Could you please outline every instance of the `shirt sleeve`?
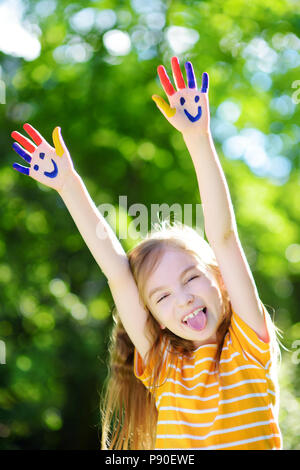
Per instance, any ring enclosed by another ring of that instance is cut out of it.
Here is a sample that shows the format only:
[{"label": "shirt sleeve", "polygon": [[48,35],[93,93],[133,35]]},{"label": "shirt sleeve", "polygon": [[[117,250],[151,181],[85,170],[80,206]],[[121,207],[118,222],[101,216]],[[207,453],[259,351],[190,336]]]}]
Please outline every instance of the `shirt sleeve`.
[{"label": "shirt sleeve", "polygon": [[269,314],[262,303],[265,321],[270,340],[267,342],[263,341],[253,329],[248,325],[232,310],[232,316],[229,331],[232,347],[236,350],[242,353],[247,360],[257,363],[265,368],[270,364],[274,353],[274,342],[276,339],[274,326]]},{"label": "shirt sleeve", "polygon": [[[140,379],[145,386],[149,389],[153,377],[153,373],[155,362],[155,358],[153,357],[145,364],[136,348],[135,347],[134,358],[134,374],[136,378]],[[169,362],[169,355],[170,344],[168,340],[163,336],[160,342],[160,346],[162,353],[162,366],[159,375],[158,384],[156,385],[161,385],[165,380],[167,378],[167,374]]]}]

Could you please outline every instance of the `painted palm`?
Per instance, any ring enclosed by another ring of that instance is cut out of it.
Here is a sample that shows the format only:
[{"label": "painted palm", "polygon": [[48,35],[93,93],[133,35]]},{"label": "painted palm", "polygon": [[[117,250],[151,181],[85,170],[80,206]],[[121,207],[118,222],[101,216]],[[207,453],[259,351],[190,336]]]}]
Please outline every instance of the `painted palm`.
[{"label": "painted palm", "polygon": [[157,68],[160,81],[169,99],[169,104],[164,101],[164,99],[157,95],[153,95],[152,98],[166,118],[175,128],[184,134],[194,131],[205,134],[209,132],[209,109],[208,94],[209,78],[206,72],[203,73],[201,90],[198,90],[195,76],[191,62],[186,62],[185,66],[187,78],[187,87],[183,77],[177,57],[173,57],[171,61],[173,75],[177,91],[176,91],[171,82],[164,67],[161,65]]},{"label": "painted palm", "polygon": [[27,133],[31,137],[32,141],[25,137],[17,131],[13,131],[11,135],[17,142],[12,143],[13,148],[30,166],[26,167],[16,163],[13,164],[13,168],[20,173],[30,176],[34,179],[50,187],[59,191],[62,187],[68,174],[74,171],[73,163],[61,135],[61,131],[59,127],[55,128],[52,135],[53,138],[54,148],[40,135],[38,131],[29,124],[24,124],[23,128]]}]

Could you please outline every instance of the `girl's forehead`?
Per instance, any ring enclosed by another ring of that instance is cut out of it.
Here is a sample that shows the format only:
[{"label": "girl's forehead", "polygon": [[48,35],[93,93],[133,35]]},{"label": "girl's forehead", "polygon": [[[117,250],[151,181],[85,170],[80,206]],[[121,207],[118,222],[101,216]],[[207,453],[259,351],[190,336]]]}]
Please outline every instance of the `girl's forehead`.
[{"label": "girl's forehead", "polygon": [[197,256],[179,249],[170,249],[172,248],[165,250],[158,264],[158,267],[164,267],[170,265],[171,262],[173,267],[177,266],[179,267],[183,264],[188,263],[199,264],[200,260],[200,259],[196,257]]},{"label": "girl's forehead", "polygon": [[188,268],[194,267],[200,269],[201,272],[206,273],[206,269],[200,259],[196,256],[179,249],[170,249],[165,250],[163,254],[159,260],[153,272],[149,276],[148,281],[152,283],[155,279],[165,275],[167,275],[169,279],[170,277],[179,275]]}]

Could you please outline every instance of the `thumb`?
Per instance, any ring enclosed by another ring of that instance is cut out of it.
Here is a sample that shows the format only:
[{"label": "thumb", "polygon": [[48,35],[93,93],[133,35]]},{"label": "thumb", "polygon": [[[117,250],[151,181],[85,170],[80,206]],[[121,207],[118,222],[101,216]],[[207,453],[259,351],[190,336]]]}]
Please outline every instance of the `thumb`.
[{"label": "thumb", "polygon": [[67,153],[67,148],[62,137],[61,133],[61,129],[60,127],[56,127],[53,131],[52,136],[55,149],[57,155],[61,157],[65,153]]},{"label": "thumb", "polygon": [[157,95],[153,95],[152,98],[156,104],[157,106],[162,112],[164,114],[169,118],[173,117],[175,115],[176,111],[176,109],[175,108],[171,108],[164,100],[164,99]]}]

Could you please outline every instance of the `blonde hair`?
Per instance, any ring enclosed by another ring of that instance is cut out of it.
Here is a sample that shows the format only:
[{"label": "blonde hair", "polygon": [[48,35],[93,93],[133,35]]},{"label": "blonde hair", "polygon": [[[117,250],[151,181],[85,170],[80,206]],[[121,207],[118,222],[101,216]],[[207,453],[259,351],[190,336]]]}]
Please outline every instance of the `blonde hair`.
[{"label": "blonde hair", "polygon": [[134,346],[127,334],[121,322],[116,308],[113,309],[114,327],[112,333],[109,351],[110,357],[109,367],[110,371],[101,403],[102,431],[101,449],[124,449],[137,450],[144,449],[148,450],[154,448],[157,418],[157,413],[154,397],[155,393],[151,393],[157,385],[162,362],[161,340],[163,336],[169,341],[173,352],[189,354],[194,350],[193,342],[179,337],[167,329],[161,330],[160,326],[148,308],[145,296],[145,284],[150,274],[155,270],[167,248],[179,249],[196,257],[203,269],[213,274],[219,284],[222,298],[222,310],[220,322],[216,333],[217,341],[216,368],[218,366],[225,336],[229,328],[232,311],[230,302],[213,250],[200,234],[190,227],[175,221],[172,226],[167,220],[154,225],[153,229],[140,243],[127,253],[131,270],[139,291],[140,298],[145,308],[149,312],[146,332],[151,340],[152,347],[148,354],[146,362],[154,363],[151,383],[148,390],[134,374]]}]

